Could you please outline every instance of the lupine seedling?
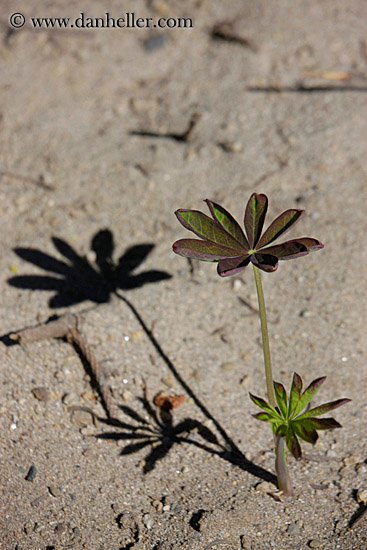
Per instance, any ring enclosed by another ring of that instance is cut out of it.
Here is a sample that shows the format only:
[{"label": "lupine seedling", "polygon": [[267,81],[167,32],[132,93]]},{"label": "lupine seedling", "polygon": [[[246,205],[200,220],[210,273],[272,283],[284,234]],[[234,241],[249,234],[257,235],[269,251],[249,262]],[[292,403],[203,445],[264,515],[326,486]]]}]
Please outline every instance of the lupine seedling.
[{"label": "lupine seedling", "polygon": [[271,273],[277,270],[279,261],[297,258],[308,254],[313,251],[323,248],[323,244],[316,239],[307,237],[298,238],[278,244],[272,243],[295,225],[304,214],[305,210],[293,209],[287,210],[278,216],[262,234],[268,206],[268,199],[266,195],[253,193],[246,206],[244,218],[245,233],[233,216],[220,205],[210,200],[205,201],[212,217],[196,210],[180,209],[175,212],[177,220],[201,239],[180,239],[173,244],[173,252],[187,258],[218,263],[217,271],[220,276],[224,277],[240,273],[251,263],[253,267],[258,298],[263,348],[267,394],[269,403],[260,398],[251,395],[252,400],[265,411],[255,416],[259,419],[270,422],[275,436],[276,454],[276,467],[279,489],[287,496],[293,494],[287,466],[285,444],[296,458],[302,456],[298,437],[311,443],[315,443],[317,439],[317,429],[332,429],[341,426],[333,419],[317,419],[316,416],[327,412],[349,401],[348,399],[341,399],[300,414],[314,396],[325,377],[314,380],[302,394],[302,381],[298,374],[294,375],[289,401],[283,386],[273,381],[271,360],[265,304],[260,274],[260,270]]},{"label": "lupine seedling", "polygon": [[322,377],[312,381],[302,394],[303,383],[301,377],[294,372],[289,400],[284,386],[280,383],[274,382],[274,388],[277,403],[277,407],[273,407],[263,399],[250,394],[252,401],[266,412],[257,413],[254,417],[260,420],[270,422],[275,437],[276,457],[276,469],[279,487],[285,495],[292,495],[292,487],[288,471],[285,443],[292,455],[297,459],[301,458],[302,452],[298,438],[314,445],[318,438],[317,430],[333,429],[342,427],[334,418],[319,419],[318,416],[325,414],[350,401],[349,399],[341,399],[308,409],[309,404],[327,377]]}]

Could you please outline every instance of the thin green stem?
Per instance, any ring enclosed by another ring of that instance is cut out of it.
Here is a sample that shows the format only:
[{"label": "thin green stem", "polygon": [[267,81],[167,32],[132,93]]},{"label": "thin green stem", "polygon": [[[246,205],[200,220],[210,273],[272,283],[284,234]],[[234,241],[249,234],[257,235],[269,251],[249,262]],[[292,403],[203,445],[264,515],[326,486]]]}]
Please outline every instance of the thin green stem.
[{"label": "thin green stem", "polygon": [[271,360],[268,331],[265,304],[263,291],[259,269],[254,264],[253,266],[255,279],[258,298],[259,310],[260,315],[263,349],[267,392],[269,403],[274,407],[276,406],[276,402],[273,384],[273,380]]}]

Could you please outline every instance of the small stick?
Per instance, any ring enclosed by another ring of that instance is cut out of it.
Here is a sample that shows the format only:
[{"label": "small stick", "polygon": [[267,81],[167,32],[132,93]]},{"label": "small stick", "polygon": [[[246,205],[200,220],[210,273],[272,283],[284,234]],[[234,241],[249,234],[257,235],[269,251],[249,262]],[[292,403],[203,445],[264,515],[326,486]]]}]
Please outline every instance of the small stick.
[{"label": "small stick", "polygon": [[26,344],[45,339],[54,338],[61,338],[66,337],[68,332],[77,327],[78,319],[76,315],[68,313],[62,316],[45,324],[42,324],[35,327],[26,328],[16,333],[10,334],[9,338],[15,341],[19,342],[20,346]]},{"label": "small stick", "polygon": [[114,403],[109,388],[105,385],[104,380],[103,371],[85,337],[78,328],[78,323],[79,319],[77,315],[69,313],[62,316],[57,319],[41,325],[24,329],[9,336],[12,340],[18,341],[20,345],[22,345],[44,339],[53,338],[64,338],[81,352],[90,366],[91,372],[97,384],[105,410],[110,419],[117,419],[117,409]]},{"label": "small stick", "polygon": [[89,364],[94,378],[96,380],[98,387],[104,406],[109,418],[113,419],[117,419],[117,409],[115,405],[109,388],[105,384],[103,371],[85,337],[77,328],[73,328],[66,334],[67,341],[79,349]]}]

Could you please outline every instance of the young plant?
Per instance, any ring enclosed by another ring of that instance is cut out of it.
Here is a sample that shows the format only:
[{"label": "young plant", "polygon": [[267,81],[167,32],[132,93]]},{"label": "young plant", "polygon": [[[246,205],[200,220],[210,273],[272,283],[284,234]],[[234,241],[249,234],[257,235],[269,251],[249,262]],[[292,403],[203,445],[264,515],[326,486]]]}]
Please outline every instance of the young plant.
[{"label": "young plant", "polygon": [[292,495],[292,488],[287,465],[285,443],[292,455],[297,459],[301,458],[302,452],[298,438],[314,445],[318,438],[317,430],[333,429],[342,427],[334,418],[321,419],[316,417],[327,413],[350,401],[349,399],[340,399],[309,409],[309,404],[327,377],[323,377],[313,380],[302,394],[303,383],[300,376],[294,372],[289,398],[284,387],[281,383],[274,382],[274,388],[277,403],[277,407],[273,407],[263,399],[250,394],[252,401],[264,411],[253,416],[262,421],[270,422],[276,440],[276,469],[279,487],[285,495]]},{"label": "young plant", "polygon": [[[251,263],[253,267],[258,298],[263,348],[267,393],[270,409],[277,412],[277,396],[274,387],[265,304],[260,274],[260,270],[271,273],[277,270],[279,261],[297,258],[308,254],[309,252],[323,248],[323,244],[316,239],[307,237],[298,238],[278,244],[272,243],[295,225],[304,214],[304,210],[294,209],[286,210],[272,222],[266,230],[262,233],[268,206],[268,199],[266,195],[253,193],[246,206],[244,218],[245,233],[233,216],[220,205],[210,200],[205,201],[212,217],[196,210],[179,209],[175,213],[178,220],[185,228],[191,231],[201,239],[184,239],[176,241],[173,245],[173,252],[188,258],[213,262],[218,262],[217,273],[223,277],[240,273]],[[285,461],[284,436],[276,433],[277,455],[282,452]],[[290,487],[289,477],[287,472],[287,483],[284,482],[284,475],[278,476],[279,487],[285,489],[285,493],[290,494],[286,487]],[[279,468],[286,467],[286,462],[281,464],[278,459]]]}]

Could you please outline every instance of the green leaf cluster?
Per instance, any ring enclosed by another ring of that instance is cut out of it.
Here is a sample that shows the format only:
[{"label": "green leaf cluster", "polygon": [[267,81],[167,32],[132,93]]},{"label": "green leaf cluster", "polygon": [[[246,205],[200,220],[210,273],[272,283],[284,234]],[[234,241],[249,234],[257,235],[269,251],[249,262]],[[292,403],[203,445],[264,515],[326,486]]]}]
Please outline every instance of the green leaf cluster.
[{"label": "green leaf cluster", "polygon": [[288,397],[284,386],[280,383],[274,381],[274,388],[277,406],[273,407],[263,399],[250,394],[252,401],[264,411],[257,413],[254,417],[260,420],[270,422],[275,435],[285,438],[288,449],[295,458],[301,458],[302,452],[299,439],[315,445],[318,438],[318,430],[334,429],[342,427],[334,418],[327,418],[321,419],[317,417],[333,410],[350,401],[350,399],[343,398],[312,408],[308,408],[311,401],[315,396],[326,377],[318,378],[312,381],[306,389],[302,392],[303,384],[301,377],[296,373],[294,373],[291,389]]}]

